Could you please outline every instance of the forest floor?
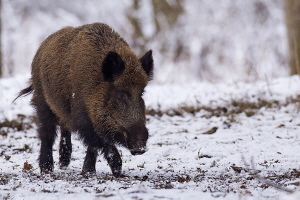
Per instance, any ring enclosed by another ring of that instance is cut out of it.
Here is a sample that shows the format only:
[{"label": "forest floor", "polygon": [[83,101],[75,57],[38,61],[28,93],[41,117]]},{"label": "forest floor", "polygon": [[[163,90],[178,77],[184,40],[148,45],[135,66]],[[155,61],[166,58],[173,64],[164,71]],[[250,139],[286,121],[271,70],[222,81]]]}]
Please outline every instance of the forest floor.
[{"label": "forest floor", "polygon": [[118,146],[123,162],[122,176],[118,178],[113,177],[106,161],[100,155],[96,166],[97,174],[92,176],[87,176],[80,174],[86,149],[75,133],[72,137],[73,147],[72,160],[68,168],[61,170],[58,166],[58,140],[54,146],[55,169],[53,173],[41,175],[37,161],[40,143],[36,134],[36,118],[30,104],[30,95],[12,102],[19,90],[25,87],[29,75],[24,75],[11,78],[0,79],[0,199],[76,199],[80,198],[114,200],[122,199],[144,200],[157,199],[161,200],[194,199],[284,199],[293,200],[300,199],[300,86],[300,78],[296,76],[276,79],[268,81],[215,83],[203,82],[195,82],[187,84],[155,84],[149,85],[144,96],[147,108],[147,124],[150,134],[148,142],[148,150],[144,155],[132,156],[127,149]]}]

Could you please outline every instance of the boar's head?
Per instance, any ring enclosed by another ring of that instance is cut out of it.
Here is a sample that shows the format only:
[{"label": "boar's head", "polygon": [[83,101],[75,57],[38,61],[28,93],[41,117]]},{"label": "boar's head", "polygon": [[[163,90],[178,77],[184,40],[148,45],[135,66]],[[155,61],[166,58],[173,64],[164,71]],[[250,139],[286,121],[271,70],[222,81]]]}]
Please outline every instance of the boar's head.
[{"label": "boar's head", "polygon": [[107,86],[106,98],[104,107],[106,111],[104,115],[102,113],[101,122],[101,129],[107,129],[104,131],[109,132],[114,143],[118,143],[128,148],[132,155],[136,155],[143,154],[146,150],[146,144],[148,137],[148,131],[146,127],[145,108],[145,104],[142,96],[145,88],[149,80],[151,80],[153,71],[153,63],[152,52],[150,49],[146,54],[139,59],[132,52],[121,52],[117,53],[112,51],[108,53],[102,64],[102,71],[103,79]]}]

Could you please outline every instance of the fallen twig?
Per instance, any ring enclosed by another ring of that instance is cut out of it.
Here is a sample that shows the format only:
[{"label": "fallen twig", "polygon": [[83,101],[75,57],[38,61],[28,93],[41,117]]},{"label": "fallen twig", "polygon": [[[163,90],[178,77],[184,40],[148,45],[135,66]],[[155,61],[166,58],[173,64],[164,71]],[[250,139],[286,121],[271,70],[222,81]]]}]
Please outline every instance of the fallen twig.
[{"label": "fallen twig", "polygon": [[263,177],[259,175],[259,173],[260,171],[255,169],[254,164],[254,160],[252,156],[251,159],[251,165],[249,165],[246,161],[244,156],[242,156],[242,160],[247,170],[249,170],[253,176],[255,178],[261,182],[267,185],[275,188],[275,189],[289,193],[293,193],[294,191],[284,187],[284,186],[279,185],[273,182],[267,180]]}]

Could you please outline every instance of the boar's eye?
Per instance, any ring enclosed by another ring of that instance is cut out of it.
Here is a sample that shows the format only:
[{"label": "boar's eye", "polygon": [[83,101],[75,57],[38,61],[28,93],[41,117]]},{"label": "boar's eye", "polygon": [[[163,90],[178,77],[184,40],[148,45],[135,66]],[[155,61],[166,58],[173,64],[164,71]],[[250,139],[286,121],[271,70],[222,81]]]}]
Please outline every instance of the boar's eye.
[{"label": "boar's eye", "polygon": [[117,102],[122,103],[128,103],[130,98],[130,94],[128,92],[124,91],[118,91],[117,93],[116,100],[117,98]]}]

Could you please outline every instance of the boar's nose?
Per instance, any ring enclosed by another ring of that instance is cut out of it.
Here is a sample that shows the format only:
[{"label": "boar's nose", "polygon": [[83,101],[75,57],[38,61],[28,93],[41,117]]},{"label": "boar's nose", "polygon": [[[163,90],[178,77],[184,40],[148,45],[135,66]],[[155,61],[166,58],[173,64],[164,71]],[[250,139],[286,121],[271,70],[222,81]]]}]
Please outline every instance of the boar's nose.
[{"label": "boar's nose", "polygon": [[128,136],[127,146],[130,151],[132,155],[140,155],[146,152],[147,150],[146,145],[148,137],[148,131],[144,124],[143,123],[139,123],[134,126],[131,127],[128,132],[129,138]]},{"label": "boar's nose", "polygon": [[142,148],[138,149],[140,148],[134,148],[136,149],[131,149],[130,151],[132,155],[140,155],[145,153],[146,152],[146,148]]}]

